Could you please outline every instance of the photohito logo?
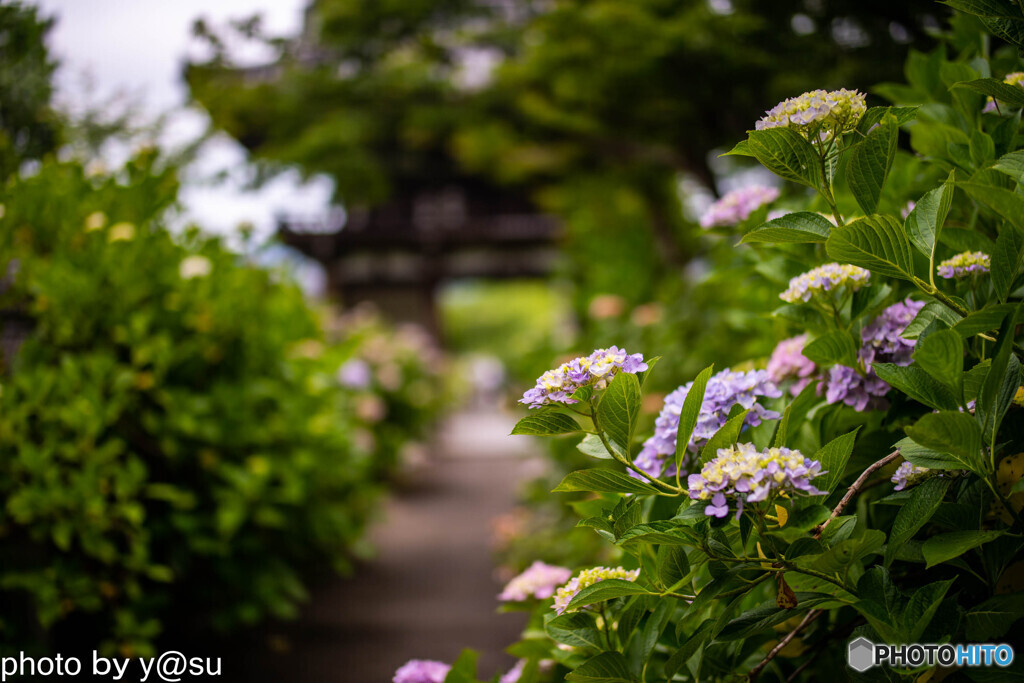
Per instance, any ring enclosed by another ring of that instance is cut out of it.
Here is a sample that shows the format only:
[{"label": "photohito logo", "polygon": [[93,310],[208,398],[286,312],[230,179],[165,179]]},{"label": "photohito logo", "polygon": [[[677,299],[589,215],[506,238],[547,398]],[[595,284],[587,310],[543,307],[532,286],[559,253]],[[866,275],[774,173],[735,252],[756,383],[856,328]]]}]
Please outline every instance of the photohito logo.
[{"label": "photohito logo", "polygon": [[848,643],[848,665],[857,672],[864,672],[875,666],[906,667],[917,667],[922,665],[947,667],[958,666],[974,667],[987,666],[1008,667],[1014,660],[1014,650],[1010,645],[1004,644],[914,644],[892,645],[875,644],[862,636]]}]

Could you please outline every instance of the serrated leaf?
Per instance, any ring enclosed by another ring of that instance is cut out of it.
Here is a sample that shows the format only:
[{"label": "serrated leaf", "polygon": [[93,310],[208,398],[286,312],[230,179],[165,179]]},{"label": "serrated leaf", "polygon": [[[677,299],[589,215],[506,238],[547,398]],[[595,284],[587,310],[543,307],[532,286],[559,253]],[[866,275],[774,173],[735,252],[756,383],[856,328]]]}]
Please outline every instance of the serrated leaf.
[{"label": "serrated leaf", "polygon": [[658,554],[658,572],[661,583],[666,589],[670,588],[686,578],[690,571],[690,567],[685,548],[679,545],[667,545],[660,548]]},{"label": "serrated leaf", "polygon": [[949,470],[963,470],[963,464],[957,457],[919,445],[907,436],[894,446],[899,449],[902,457],[913,464],[930,469]]},{"label": "serrated leaf", "polygon": [[741,140],[729,151],[718,156],[746,156],[750,157],[754,156],[749,148],[749,144],[747,140]]},{"label": "serrated leaf", "polygon": [[889,363],[873,363],[872,368],[879,378],[913,399],[936,410],[958,408],[958,402],[953,394],[944,386],[935,380],[923,370],[912,365],[908,366],[900,366]]},{"label": "serrated leaf", "polygon": [[865,214],[872,214],[878,206],[882,190],[895,156],[898,128],[894,116],[884,120],[866,134],[866,138],[850,149],[846,177],[852,193]]},{"label": "serrated leaf", "polygon": [[[602,459],[612,459],[613,455],[605,448],[604,444],[598,436],[594,434],[589,434],[577,445],[577,449],[582,453],[591,457]],[[621,449],[616,452],[620,455],[624,455]]]},{"label": "serrated leaf", "polygon": [[1024,150],[1019,150],[1007,154],[999,158],[992,168],[1011,177],[1020,185],[1024,185]]},{"label": "serrated leaf", "polygon": [[592,615],[582,612],[572,612],[554,616],[547,621],[544,626],[545,632],[557,642],[572,646],[599,649],[603,647],[603,640]]},{"label": "serrated leaf", "polygon": [[838,364],[850,367],[856,366],[858,358],[859,345],[850,333],[845,331],[833,331],[815,339],[803,348],[802,353],[808,359],[819,365],[826,366]]},{"label": "serrated leaf", "polygon": [[968,551],[1003,535],[1004,531],[984,531],[972,530],[970,531],[956,531],[933,536],[925,541],[922,547],[922,552],[926,561],[926,569],[959,556]]},{"label": "serrated leaf", "polygon": [[843,226],[833,229],[826,243],[826,251],[830,257],[841,263],[848,263],[868,269],[874,273],[908,280],[913,278],[913,265],[910,245],[901,225],[894,218],[884,215],[873,215],[852,221]]},{"label": "serrated leaf", "polygon": [[742,238],[741,243],[812,243],[825,242],[830,234],[833,224],[820,214],[809,212],[795,212],[769,221],[750,231]]},{"label": "serrated leaf", "polygon": [[[1019,229],[1024,229],[1024,198],[1009,190],[994,186],[977,183],[966,182],[957,184],[962,189],[973,199],[984,205]],[[1024,88],[1017,88],[1021,92],[1024,96]]]},{"label": "serrated leaf", "polygon": [[789,426],[791,422],[801,424],[809,411],[818,401],[817,388],[818,382],[811,382],[787,405],[776,431],[773,443],[773,447],[782,447],[786,445],[790,431]]},{"label": "serrated leaf", "polygon": [[969,610],[966,615],[966,635],[969,640],[979,642],[991,642],[1007,633],[1013,624],[1024,617],[1024,592],[1005,595],[998,595],[991,598]]},{"label": "serrated leaf", "polygon": [[831,493],[842,477],[852,451],[859,428],[860,427],[831,441],[815,453],[812,459],[820,462],[823,473],[812,482],[817,488]]},{"label": "serrated leaf", "polygon": [[592,492],[605,492],[647,494],[657,493],[656,489],[640,480],[615,470],[605,469],[590,469],[586,470],[579,470],[568,474],[552,492],[575,492],[579,491]]},{"label": "serrated leaf", "polygon": [[811,143],[797,132],[788,128],[774,128],[758,131],[750,131],[748,135],[748,150],[761,164],[781,178],[809,186],[816,189],[820,186],[821,180],[820,160]]},{"label": "serrated leaf", "polygon": [[677,431],[675,460],[677,468],[681,466],[682,461],[688,453],[688,446],[702,407],[707,384],[713,372],[714,366],[713,363],[700,372],[693,382],[685,398],[681,409],[679,423]]},{"label": "serrated leaf", "polygon": [[907,435],[920,445],[952,456],[963,464],[964,468],[978,474],[984,474],[985,469],[981,454],[982,434],[977,422],[971,415],[954,411],[942,411],[924,415],[913,425],[906,428]]},{"label": "serrated leaf", "polygon": [[736,443],[743,428],[747,415],[749,411],[745,410],[729,419],[707,442],[702,449],[700,459],[702,464],[708,462],[716,457],[718,448],[726,448]]},{"label": "serrated leaf", "polygon": [[938,320],[947,327],[952,327],[962,320],[960,315],[940,302],[933,301],[927,303],[917,314],[914,319],[904,330],[901,336],[906,339],[916,339],[933,321]]},{"label": "serrated leaf", "polygon": [[638,378],[634,374],[619,372],[610,382],[597,408],[597,417],[601,428],[613,442],[621,446],[627,453],[637,425],[642,400]]},{"label": "serrated leaf", "polygon": [[951,483],[950,478],[934,477],[926,480],[914,489],[908,501],[898,510],[886,545],[884,557],[884,566],[889,567],[899,548],[913,537],[930,519],[941,503]]},{"label": "serrated leaf", "polygon": [[919,199],[905,221],[905,230],[910,241],[917,249],[931,260],[934,255],[941,231],[950,210],[954,192],[954,174],[951,170],[948,178],[941,187],[931,190]]},{"label": "serrated leaf", "polygon": [[1016,310],[1018,304],[1000,304],[994,306],[990,306],[979,311],[974,312],[965,317],[954,325],[953,329],[959,333],[965,339],[974,335],[995,330],[999,328],[1007,314]]},{"label": "serrated leaf", "polygon": [[1000,231],[996,241],[996,247],[991,256],[991,270],[990,274],[994,292],[1000,302],[1005,302],[1008,297],[1021,266],[1022,256],[1024,256],[1024,232],[1009,224]]},{"label": "serrated leaf", "polygon": [[511,435],[532,435],[547,436],[571,433],[581,431],[579,424],[571,417],[562,413],[551,411],[545,411],[540,413],[526,416],[519,421],[512,430]]},{"label": "serrated leaf", "polygon": [[619,652],[604,652],[589,660],[565,677],[565,681],[578,681],[582,683],[632,683],[636,680],[629,671],[625,658]]},{"label": "serrated leaf", "polygon": [[649,591],[633,582],[621,579],[605,579],[580,590],[569,603],[567,610],[577,610],[585,606],[621,597],[636,595],[648,594]]},{"label": "serrated leaf", "polygon": [[[1019,107],[1024,106],[1024,89],[1017,86],[1007,84],[998,79],[990,78],[985,78],[953,84],[952,88],[966,88],[984,94],[1009,105]],[[1019,15],[1015,18],[1024,25],[1024,16]]]},{"label": "serrated leaf", "polygon": [[964,356],[963,341],[958,333],[950,329],[933,332],[917,345],[913,354],[914,362],[935,379],[946,387],[959,399],[962,395],[962,387]]},{"label": "serrated leaf", "polygon": [[949,579],[945,581],[935,582],[918,588],[911,597],[902,615],[903,631],[905,642],[917,642],[934,617],[950,586],[954,583],[955,579]]}]

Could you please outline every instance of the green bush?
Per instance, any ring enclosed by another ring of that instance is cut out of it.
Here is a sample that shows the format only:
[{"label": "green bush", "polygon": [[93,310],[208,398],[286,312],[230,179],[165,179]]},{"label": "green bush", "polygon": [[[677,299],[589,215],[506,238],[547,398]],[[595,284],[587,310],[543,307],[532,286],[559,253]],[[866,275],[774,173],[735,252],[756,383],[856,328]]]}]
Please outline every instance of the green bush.
[{"label": "green bush", "polygon": [[374,451],[352,447],[352,395],[337,382],[338,354],[324,353],[321,326],[297,286],[271,272],[252,267],[217,241],[191,229],[176,239],[160,223],[177,198],[175,169],[162,167],[156,151],[144,151],[114,176],[87,176],[78,163],[45,162],[34,176],[13,179],[3,192],[4,215],[0,223],[0,262],[8,271],[2,305],[34,321],[31,333],[15,357],[6,358],[0,405],[0,637],[6,647],[26,644],[33,634],[62,626],[126,653],[145,653],[162,631],[208,624],[223,631],[272,616],[289,617],[305,595],[302,577],[312,567],[345,568],[375,500]]}]

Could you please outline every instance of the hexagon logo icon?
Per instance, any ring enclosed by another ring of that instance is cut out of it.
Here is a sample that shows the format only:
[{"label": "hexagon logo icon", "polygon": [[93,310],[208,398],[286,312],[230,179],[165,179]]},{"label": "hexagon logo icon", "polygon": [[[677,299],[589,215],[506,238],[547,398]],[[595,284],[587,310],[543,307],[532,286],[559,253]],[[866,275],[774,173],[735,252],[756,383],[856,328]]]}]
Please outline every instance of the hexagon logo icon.
[{"label": "hexagon logo icon", "polygon": [[863,672],[874,666],[874,646],[872,642],[863,637],[859,637],[848,644],[848,663],[851,668],[858,672]]}]

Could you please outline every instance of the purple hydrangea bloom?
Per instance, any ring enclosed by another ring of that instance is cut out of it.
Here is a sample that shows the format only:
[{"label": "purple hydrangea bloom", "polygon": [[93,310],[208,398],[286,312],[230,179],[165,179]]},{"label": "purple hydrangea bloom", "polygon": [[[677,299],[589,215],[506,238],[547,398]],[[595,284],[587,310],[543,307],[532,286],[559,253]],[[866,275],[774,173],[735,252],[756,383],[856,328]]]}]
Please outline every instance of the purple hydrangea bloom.
[{"label": "purple hydrangea bloom", "polygon": [[870,279],[870,271],[850,264],[829,263],[817,267],[790,280],[788,288],[780,294],[780,298],[789,303],[809,302],[816,293],[829,292],[844,286],[849,286],[852,290],[856,290],[868,283]]},{"label": "purple hydrangea bloom", "polygon": [[991,262],[990,256],[982,252],[964,252],[942,262],[936,268],[937,274],[946,279],[962,278],[972,274],[982,274],[990,272]]},{"label": "purple hydrangea bloom", "polygon": [[746,219],[757,209],[776,200],[779,196],[779,190],[775,188],[755,185],[734,190],[729,192],[709,207],[700,220],[700,226],[705,229],[720,226],[731,226],[739,223]]},{"label": "purple hydrangea bloom", "polygon": [[794,397],[816,378],[817,366],[802,354],[802,350],[809,340],[809,335],[805,333],[782,341],[776,346],[767,364],[766,371],[770,380],[777,384],[787,381],[792,381],[789,391]]},{"label": "purple hydrangea bloom", "polygon": [[536,560],[531,566],[510,581],[498,597],[499,600],[521,602],[533,597],[542,600],[553,596],[557,588],[567,582],[572,575],[571,570],[562,567],[549,565]]},{"label": "purple hydrangea bloom", "polygon": [[527,660],[523,659],[519,659],[513,667],[501,677],[499,683],[518,683],[518,682],[522,676]]},{"label": "purple hydrangea bloom", "polygon": [[763,130],[777,127],[787,127],[792,128],[809,139],[816,133],[823,141],[832,138],[833,130],[840,134],[854,130],[866,110],[865,95],[859,92],[841,89],[836,91],[815,90],[781,102],[771,109],[755,125],[756,130]]},{"label": "purple hydrangea bloom", "polygon": [[442,683],[451,669],[450,665],[437,661],[412,659],[397,670],[393,678],[393,683]]},{"label": "purple hydrangea bloom", "polygon": [[891,478],[891,482],[895,484],[894,490],[899,491],[903,490],[909,486],[913,486],[923,480],[931,470],[927,468],[914,465],[908,461],[904,461],[897,469]]},{"label": "purple hydrangea bloom", "polygon": [[340,368],[338,372],[339,383],[348,388],[361,390],[369,388],[372,382],[372,370],[369,364],[364,360],[357,358],[353,358],[344,363]]},{"label": "purple hydrangea bloom", "polygon": [[[744,424],[757,427],[763,420],[776,420],[782,416],[777,412],[768,410],[757,402],[758,397],[778,398],[783,394],[770,380],[765,370],[752,370],[748,372],[736,372],[726,369],[716,374],[709,379],[695,429],[687,447],[689,453],[696,453],[727,421],[730,409],[737,404],[750,411]],[[655,424],[655,433],[644,444],[634,463],[638,467],[652,476],[661,476],[670,457],[676,453],[676,439],[682,406],[693,383],[689,382],[669,394]]]},{"label": "purple hydrangea bloom", "polygon": [[868,325],[863,328],[861,335],[863,343],[858,355],[863,371],[840,365],[830,367],[826,380],[825,397],[830,404],[842,402],[858,411],[884,407],[884,399],[891,387],[876,375],[871,367],[872,363],[878,362],[891,363],[902,366],[910,365],[916,341],[903,338],[902,333],[923,307],[925,303],[908,299],[888,307]]},{"label": "purple hydrangea bloom", "polygon": [[519,402],[534,408],[556,403],[573,404],[579,402],[570,397],[583,386],[593,386],[598,389],[604,388],[618,371],[634,374],[649,369],[641,354],[629,354],[615,346],[606,349],[597,349],[589,356],[577,358],[543,374],[537,381],[535,387],[527,391]]},{"label": "purple hydrangea bloom", "polygon": [[687,481],[689,497],[694,500],[710,501],[704,512],[707,516],[724,517],[729,513],[730,501],[735,503],[737,519],[741,514],[745,503],[765,501],[773,492],[800,493],[811,495],[826,494],[813,486],[811,481],[822,474],[820,462],[806,458],[798,451],[785,448],[769,448],[759,452],[752,443],[741,443],[731,447],[718,450],[715,458],[704,465],[699,474],[690,474]]}]

